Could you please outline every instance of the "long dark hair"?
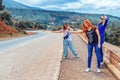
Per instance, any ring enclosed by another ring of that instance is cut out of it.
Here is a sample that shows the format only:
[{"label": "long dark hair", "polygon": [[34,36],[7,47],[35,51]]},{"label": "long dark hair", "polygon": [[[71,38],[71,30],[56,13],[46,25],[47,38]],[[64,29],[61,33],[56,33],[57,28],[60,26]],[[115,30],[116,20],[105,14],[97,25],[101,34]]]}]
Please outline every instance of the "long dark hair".
[{"label": "long dark hair", "polygon": [[68,25],[69,24],[64,24],[63,26],[63,30],[66,30],[66,28]]}]

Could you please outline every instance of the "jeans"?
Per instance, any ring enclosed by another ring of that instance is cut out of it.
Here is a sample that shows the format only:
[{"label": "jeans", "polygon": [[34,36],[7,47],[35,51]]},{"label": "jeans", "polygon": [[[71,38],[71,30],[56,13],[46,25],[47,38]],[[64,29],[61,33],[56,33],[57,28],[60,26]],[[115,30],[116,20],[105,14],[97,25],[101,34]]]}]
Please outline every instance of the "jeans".
[{"label": "jeans", "polygon": [[77,56],[78,55],[74,48],[73,44],[71,40],[63,40],[63,51],[64,57],[67,57],[68,55],[68,46],[72,52],[73,55]]},{"label": "jeans", "polygon": [[102,46],[105,40],[105,39],[106,38],[101,36],[100,45],[100,52],[101,58],[101,62],[103,62],[103,52],[102,47],[104,46]]},{"label": "jeans", "polygon": [[93,46],[95,49],[95,51],[97,59],[97,67],[100,68],[100,58],[101,58],[98,46],[98,43],[93,44],[89,43],[88,44],[88,68],[91,68],[91,64],[92,56]]}]

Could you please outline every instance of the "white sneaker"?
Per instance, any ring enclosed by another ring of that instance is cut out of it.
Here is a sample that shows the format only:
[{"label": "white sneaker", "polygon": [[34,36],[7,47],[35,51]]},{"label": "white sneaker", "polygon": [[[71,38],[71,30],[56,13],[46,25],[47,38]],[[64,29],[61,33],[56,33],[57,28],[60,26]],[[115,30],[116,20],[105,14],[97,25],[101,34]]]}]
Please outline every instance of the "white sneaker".
[{"label": "white sneaker", "polygon": [[86,72],[90,72],[91,70],[92,69],[88,68],[84,71]]},{"label": "white sneaker", "polygon": [[100,65],[101,68],[105,67],[104,66],[104,62],[101,62]]},{"label": "white sneaker", "polygon": [[100,73],[102,71],[99,69],[97,69],[97,72]]},{"label": "white sneaker", "polygon": [[77,55],[74,57],[79,58],[79,56]]},{"label": "white sneaker", "polygon": [[63,59],[66,59],[66,57],[63,57]]},{"label": "white sneaker", "polygon": [[105,65],[104,64],[104,62],[101,62],[101,66]]}]

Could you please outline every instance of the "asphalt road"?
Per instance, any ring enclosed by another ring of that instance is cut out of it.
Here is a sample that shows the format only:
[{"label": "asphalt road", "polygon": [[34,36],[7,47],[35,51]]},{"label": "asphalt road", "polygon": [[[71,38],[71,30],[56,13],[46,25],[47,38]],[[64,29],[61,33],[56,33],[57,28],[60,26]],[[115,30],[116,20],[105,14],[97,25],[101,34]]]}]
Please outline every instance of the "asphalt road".
[{"label": "asphalt road", "polygon": [[[60,63],[62,56],[62,50],[61,52],[62,46],[62,34],[55,34],[51,33],[51,34],[48,32],[44,32],[46,33],[42,33],[32,36],[18,39],[14,40],[6,41],[6,45],[5,47],[6,51],[2,51],[2,53],[0,55],[0,80],[57,80],[58,75],[59,73],[60,67]],[[4,49],[3,46],[0,47],[1,48],[3,48],[0,50]],[[11,47],[10,45],[12,45],[11,49],[8,49],[10,47]],[[4,42],[0,44],[3,45]],[[7,43],[8,42],[9,42],[9,45]],[[7,44],[8,46],[7,48]],[[10,43],[11,41],[11,44]]]},{"label": "asphalt road", "polygon": [[37,34],[25,37],[14,39],[0,42],[0,53],[1,53],[8,50],[13,49],[17,47],[22,46],[31,42],[42,37],[44,37],[49,35],[52,33],[48,32],[36,31],[31,31],[33,32],[37,32]]}]

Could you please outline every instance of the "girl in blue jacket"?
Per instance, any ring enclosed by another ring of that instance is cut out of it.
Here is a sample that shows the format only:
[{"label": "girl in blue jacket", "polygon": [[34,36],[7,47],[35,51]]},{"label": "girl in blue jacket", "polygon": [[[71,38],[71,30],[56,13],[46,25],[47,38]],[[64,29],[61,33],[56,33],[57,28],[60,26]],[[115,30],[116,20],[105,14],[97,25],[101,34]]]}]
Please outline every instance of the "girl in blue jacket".
[{"label": "girl in blue jacket", "polygon": [[100,19],[100,23],[98,24],[98,28],[100,36],[100,48],[101,62],[101,66],[104,64],[103,59],[103,52],[102,47],[105,40],[105,30],[107,26],[109,18],[108,20],[107,16],[101,16]]}]

